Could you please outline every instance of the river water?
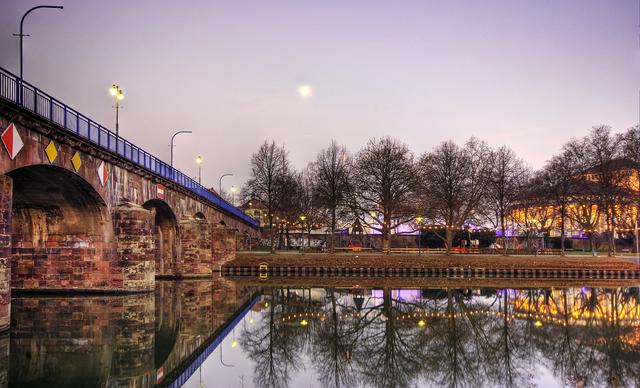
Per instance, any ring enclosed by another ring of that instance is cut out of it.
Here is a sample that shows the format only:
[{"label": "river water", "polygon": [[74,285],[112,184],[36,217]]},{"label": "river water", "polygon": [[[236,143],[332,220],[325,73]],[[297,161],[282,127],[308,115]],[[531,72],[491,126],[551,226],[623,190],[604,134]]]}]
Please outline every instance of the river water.
[{"label": "river water", "polygon": [[543,387],[568,386],[591,387],[640,387],[640,290],[635,287],[607,288],[502,289],[486,288],[460,289],[290,288],[273,286],[256,288],[220,278],[212,280],[159,281],[155,293],[111,296],[17,296],[12,299],[11,330],[0,337],[0,387],[148,387],[158,385],[196,387],[476,387],[484,386]]}]

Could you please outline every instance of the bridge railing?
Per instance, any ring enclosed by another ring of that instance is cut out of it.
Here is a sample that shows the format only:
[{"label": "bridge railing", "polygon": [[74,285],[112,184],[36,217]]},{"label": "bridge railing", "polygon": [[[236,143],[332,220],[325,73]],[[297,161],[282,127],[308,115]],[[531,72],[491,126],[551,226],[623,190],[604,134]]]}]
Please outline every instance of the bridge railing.
[{"label": "bridge railing", "polygon": [[229,203],[213,192],[206,188],[190,177],[142,149],[119,136],[87,117],[32,85],[23,81],[22,86],[18,77],[6,70],[0,67],[0,97],[10,101],[76,135],[149,171],[181,186],[227,212],[254,226],[258,226],[259,222]]}]

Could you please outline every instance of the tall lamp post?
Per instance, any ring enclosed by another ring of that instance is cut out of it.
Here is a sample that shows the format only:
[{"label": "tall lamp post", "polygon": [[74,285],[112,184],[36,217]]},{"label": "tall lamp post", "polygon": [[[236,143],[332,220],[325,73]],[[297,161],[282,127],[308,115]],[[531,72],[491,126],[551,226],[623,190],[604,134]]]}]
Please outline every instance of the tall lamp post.
[{"label": "tall lamp post", "polygon": [[31,8],[25,12],[21,19],[20,26],[20,31],[19,35],[13,34],[20,37],[20,72],[18,92],[18,100],[20,105],[22,105],[23,99],[22,87],[23,79],[23,37],[28,35],[23,34],[23,24],[28,14],[37,9],[45,8],[54,9],[63,9],[63,6],[44,5],[40,5]]},{"label": "tall lamp post", "polygon": [[221,195],[222,193],[222,179],[227,176],[233,176],[233,174],[231,173],[226,173],[221,176],[220,175],[219,182],[219,190],[218,194]]},{"label": "tall lamp post", "polygon": [[119,136],[119,102],[123,100],[124,99],[124,95],[122,90],[118,85],[114,84],[113,84],[110,89],[110,94],[114,97],[115,101],[116,119],[116,138],[120,137]]},{"label": "tall lamp post", "polygon": [[192,133],[192,131],[188,130],[182,130],[174,133],[171,139],[171,143],[170,148],[171,148],[170,155],[170,165],[173,169],[173,159],[174,143],[174,139],[178,134],[187,133]]},{"label": "tall lamp post", "polygon": [[303,229],[302,238],[302,244],[301,249],[302,247],[302,253],[306,252],[305,251],[304,238],[304,232],[308,232],[307,239],[307,246],[310,247],[310,237],[309,228],[307,223],[305,223],[306,218],[307,217],[303,214],[299,216],[300,222],[301,220],[301,225]]},{"label": "tall lamp post", "polygon": [[198,183],[201,184],[201,166],[203,161],[202,156],[198,155],[196,159],[196,162],[198,166]]}]

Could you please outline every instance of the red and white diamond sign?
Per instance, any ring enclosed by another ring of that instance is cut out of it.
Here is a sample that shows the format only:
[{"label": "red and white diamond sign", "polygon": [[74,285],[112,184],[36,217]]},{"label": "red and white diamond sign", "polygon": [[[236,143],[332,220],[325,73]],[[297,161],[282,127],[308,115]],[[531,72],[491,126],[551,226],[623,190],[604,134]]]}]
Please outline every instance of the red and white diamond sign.
[{"label": "red and white diamond sign", "polygon": [[24,144],[14,124],[12,122],[4,131],[0,136],[3,144],[9,155],[11,160],[13,160],[24,146]]},{"label": "red and white diamond sign", "polygon": [[97,173],[98,176],[101,184],[103,187],[106,183],[108,178],[108,170],[106,165],[104,161],[101,161],[100,165],[98,166]]}]

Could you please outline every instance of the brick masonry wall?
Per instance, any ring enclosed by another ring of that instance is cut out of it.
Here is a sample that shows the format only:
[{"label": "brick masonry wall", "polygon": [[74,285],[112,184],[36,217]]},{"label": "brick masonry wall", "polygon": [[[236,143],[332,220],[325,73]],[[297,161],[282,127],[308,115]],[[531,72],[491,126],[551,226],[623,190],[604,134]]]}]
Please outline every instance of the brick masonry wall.
[{"label": "brick masonry wall", "polygon": [[153,216],[152,212],[138,205],[130,203],[124,203],[118,207],[114,213],[114,226],[116,238],[116,254],[110,265],[112,277],[109,281],[113,287],[120,288],[130,291],[153,290],[155,283],[155,241],[153,233]]},{"label": "brick masonry wall", "polygon": [[10,264],[11,245],[12,205],[12,182],[11,178],[4,176],[0,176],[0,331],[7,329],[10,323],[10,311],[11,307],[10,302],[11,297],[10,284],[11,271]]},{"label": "brick masonry wall", "polygon": [[236,253],[236,231],[231,228],[214,227],[212,230],[212,252],[214,270],[228,261],[235,259]]},{"label": "brick masonry wall", "polygon": [[211,275],[213,269],[212,250],[212,237],[211,226],[206,220],[190,219],[183,219],[180,224],[180,236],[182,260],[182,272],[183,276],[194,276]]}]

